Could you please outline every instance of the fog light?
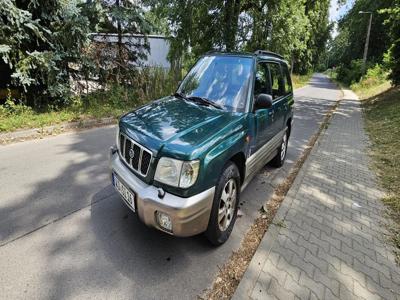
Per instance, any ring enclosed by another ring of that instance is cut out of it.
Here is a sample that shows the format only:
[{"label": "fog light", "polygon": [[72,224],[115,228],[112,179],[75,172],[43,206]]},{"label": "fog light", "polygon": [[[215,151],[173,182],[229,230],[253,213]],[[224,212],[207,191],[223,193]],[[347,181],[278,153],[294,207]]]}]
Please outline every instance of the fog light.
[{"label": "fog light", "polygon": [[172,224],[170,216],[165,213],[157,211],[156,212],[156,216],[157,222],[160,226],[161,227],[166,230],[172,232]]}]

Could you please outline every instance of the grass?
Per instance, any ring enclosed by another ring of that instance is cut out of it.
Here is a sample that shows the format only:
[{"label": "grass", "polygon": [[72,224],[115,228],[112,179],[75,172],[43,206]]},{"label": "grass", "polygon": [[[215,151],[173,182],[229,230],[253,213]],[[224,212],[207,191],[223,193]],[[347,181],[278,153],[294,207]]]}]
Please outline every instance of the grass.
[{"label": "grass", "polygon": [[373,97],[386,91],[391,88],[391,84],[388,80],[380,81],[382,82],[372,83],[368,84],[368,79],[363,82],[354,84],[351,85],[351,89],[358,95],[360,99],[367,99]]},{"label": "grass", "polygon": [[109,92],[103,92],[92,95],[86,99],[76,98],[72,104],[64,108],[57,110],[50,109],[44,112],[37,112],[27,106],[11,104],[0,106],[0,132],[11,132],[19,129],[40,128],[47,126],[54,125],[66,122],[76,121],[90,119],[99,119],[105,117],[114,117],[116,118],[125,111],[130,109],[138,104],[131,101],[126,101],[124,105],[121,101],[117,103],[113,103],[108,100]]},{"label": "grass", "polygon": [[[397,249],[396,254],[397,262],[400,263],[400,150],[400,141],[399,137],[400,127],[400,87],[390,89],[385,92],[373,95],[363,101],[366,129],[372,142],[371,155],[374,163],[374,167],[383,187],[386,191],[387,195],[383,200],[389,209],[388,212],[395,222],[390,228],[393,234],[391,238]],[[369,91],[379,91],[382,87],[378,87]]]},{"label": "grass", "polygon": [[310,74],[303,75],[293,74],[292,77],[292,83],[294,88],[297,89],[302,87],[306,85],[309,81],[312,76],[312,73],[308,73]]}]

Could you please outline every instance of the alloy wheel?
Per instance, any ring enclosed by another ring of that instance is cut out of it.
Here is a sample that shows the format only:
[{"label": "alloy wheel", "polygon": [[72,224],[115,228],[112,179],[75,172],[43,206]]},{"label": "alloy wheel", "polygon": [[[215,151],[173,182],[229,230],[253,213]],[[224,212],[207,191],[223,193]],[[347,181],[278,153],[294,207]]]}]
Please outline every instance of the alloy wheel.
[{"label": "alloy wheel", "polygon": [[285,133],[283,137],[283,140],[282,141],[280,154],[281,156],[281,161],[283,161],[285,159],[287,147],[287,134]]},{"label": "alloy wheel", "polygon": [[225,231],[231,223],[234,216],[235,208],[237,197],[237,190],[236,181],[231,178],[225,185],[222,191],[219,207],[218,214],[218,223],[220,231]]}]

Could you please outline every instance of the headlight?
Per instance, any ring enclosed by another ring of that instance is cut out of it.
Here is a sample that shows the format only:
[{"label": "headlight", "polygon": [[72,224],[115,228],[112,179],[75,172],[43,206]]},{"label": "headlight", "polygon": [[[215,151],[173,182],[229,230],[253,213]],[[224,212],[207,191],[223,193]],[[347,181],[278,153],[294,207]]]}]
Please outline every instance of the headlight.
[{"label": "headlight", "polygon": [[193,161],[189,162],[183,162],[182,167],[181,173],[179,186],[183,188],[186,188],[192,186],[195,182],[197,178],[199,170],[199,161]]},{"label": "headlight", "polygon": [[199,161],[183,161],[165,157],[162,157],[159,161],[157,167],[155,175],[155,180],[173,186],[178,187],[187,188],[193,185],[198,177],[199,167]]}]

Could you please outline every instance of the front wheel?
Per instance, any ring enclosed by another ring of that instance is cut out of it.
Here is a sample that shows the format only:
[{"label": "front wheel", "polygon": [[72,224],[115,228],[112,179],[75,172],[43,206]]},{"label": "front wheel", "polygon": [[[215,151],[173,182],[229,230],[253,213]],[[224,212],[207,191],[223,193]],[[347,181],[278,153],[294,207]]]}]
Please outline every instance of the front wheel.
[{"label": "front wheel", "polygon": [[216,246],[223,244],[229,238],[236,220],[240,193],[240,175],[238,169],[234,163],[230,162],[225,167],[217,184],[209,223],[205,234],[209,241]]},{"label": "front wheel", "polygon": [[280,146],[279,146],[277,155],[271,160],[271,165],[275,167],[281,167],[284,163],[286,156],[287,152],[288,140],[288,128],[286,127],[285,133],[282,139]]}]

